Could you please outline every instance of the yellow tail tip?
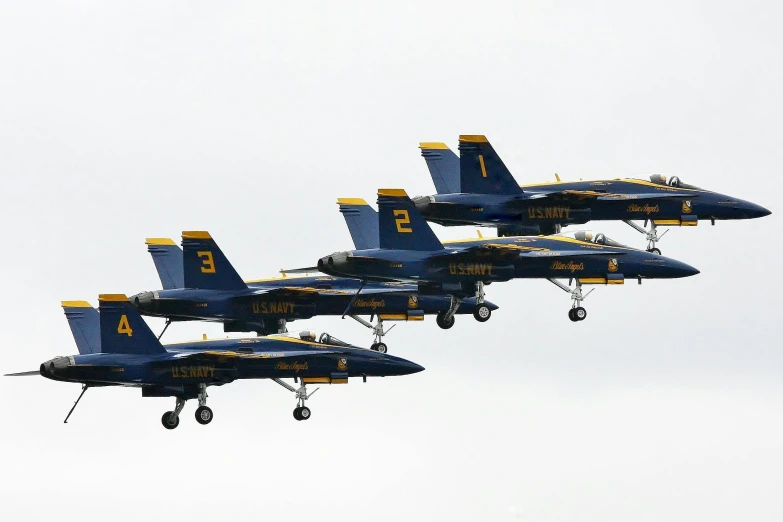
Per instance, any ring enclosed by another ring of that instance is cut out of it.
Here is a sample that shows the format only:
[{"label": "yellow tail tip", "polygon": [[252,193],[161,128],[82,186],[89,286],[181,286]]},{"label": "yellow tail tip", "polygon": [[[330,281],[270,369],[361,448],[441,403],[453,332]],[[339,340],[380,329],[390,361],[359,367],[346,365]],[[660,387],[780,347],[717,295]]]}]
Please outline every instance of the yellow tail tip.
[{"label": "yellow tail tip", "polygon": [[360,198],[338,198],[336,203],[343,205],[353,205],[368,206],[368,203],[364,199]]},{"label": "yellow tail tip", "polygon": [[459,135],[459,141],[462,142],[485,143],[489,143],[488,142],[487,138],[483,135]]},{"label": "yellow tail tip", "polygon": [[90,303],[86,301],[76,300],[72,300],[70,301],[61,301],[61,306],[65,308],[66,307],[71,307],[84,308],[91,307]]},{"label": "yellow tail tip", "polygon": [[404,189],[378,189],[378,196],[404,197],[408,196]]},{"label": "yellow tail tip", "polygon": [[182,239],[212,239],[210,234],[206,231],[182,231]]},{"label": "yellow tail tip", "polygon": [[419,142],[419,148],[424,149],[432,149],[447,150],[449,147],[445,143],[437,142]]},{"label": "yellow tail tip", "polygon": [[121,302],[128,301],[128,297],[124,294],[99,294],[99,301],[104,302]]},{"label": "yellow tail tip", "polygon": [[174,246],[177,244],[170,238],[146,238],[145,244],[150,245],[159,245]]}]

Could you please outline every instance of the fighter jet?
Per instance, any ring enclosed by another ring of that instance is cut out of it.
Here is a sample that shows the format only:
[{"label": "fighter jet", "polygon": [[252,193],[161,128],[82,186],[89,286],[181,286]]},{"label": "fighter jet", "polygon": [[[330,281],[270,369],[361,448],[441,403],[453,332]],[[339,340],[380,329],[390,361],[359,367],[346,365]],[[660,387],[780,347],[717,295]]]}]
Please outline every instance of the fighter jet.
[{"label": "fighter jet", "polygon": [[[361,297],[356,299],[361,280],[320,275],[298,276],[298,275],[243,281],[209,233],[204,231],[182,232],[182,250],[169,238],[150,238],[146,241],[162,283],[162,290],[141,293],[131,296],[131,302],[145,315],[167,318],[166,328],[174,321],[201,320],[221,322],[226,332],[256,332],[260,335],[285,332],[290,321],[325,315],[348,316],[372,330],[374,338],[371,348],[385,354],[389,348],[383,339],[393,327],[386,329],[383,321],[421,321],[427,315],[449,311],[451,297],[443,294],[419,295],[416,285],[393,282],[377,282],[366,286]],[[461,302],[456,314],[473,314],[480,321],[488,320],[490,311],[498,308],[493,303],[483,303],[479,306],[474,298]],[[370,322],[366,321],[360,315],[370,315]],[[353,209],[361,216],[363,209]]]},{"label": "fighter jet", "polygon": [[[227,384],[240,379],[270,379],[295,394],[297,405],[293,413],[295,420],[308,420],[312,411],[304,404],[318,389],[308,392],[306,386],[313,383],[336,384],[347,383],[349,378],[405,375],[423,371],[422,367],[404,359],[349,345],[324,333],[317,341],[312,333],[305,332],[298,338],[279,336],[196,341],[163,346],[125,295],[105,294],[99,297],[99,312],[83,301],[70,301],[62,303],[76,341],[79,355],[57,357],[41,364],[39,370],[10,374],[14,376],[40,375],[52,380],[82,384],[82,391],[65,420],[66,424],[88,387],[120,386],[141,388],[142,397],[175,397],[175,408],[162,414],[161,422],[166,429],[175,429],[179,424],[179,417],[188,399],[197,399],[199,405],[194,414],[198,423],[207,424],[213,420],[213,412],[207,405],[207,387]],[[291,378],[301,383],[297,388],[281,379]]]},{"label": "fighter jet", "polygon": [[[453,322],[453,315],[464,297],[475,296],[479,305],[485,301],[484,284],[520,278],[536,278],[547,279],[571,294],[572,305],[568,315],[572,321],[584,321],[587,311],[580,305],[587,296],[582,293],[582,284],[622,284],[626,278],[641,280],[647,278],[676,278],[699,274],[698,270],[689,265],[669,258],[623,246],[601,234],[581,233],[576,237],[556,236],[471,239],[441,243],[403,189],[379,189],[378,194],[379,220],[379,248],[337,252],[319,259],[316,268],[329,275],[362,279],[363,283],[376,282],[393,282],[416,283],[421,296],[429,293],[452,294],[450,310],[438,315],[438,325],[447,329]],[[575,288],[568,287],[557,279],[575,280]]]},{"label": "fighter jet", "polygon": [[[497,227],[499,237],[559,233],[563,226],[586,223],[593,220],[621,220],[647,237],[647,251],[661,254],[657,244],[667,231],[659,235],[658,226],[696,226],[699,220],[710,220],[714,226],[716,220],[747,219],[769,215],[770,211],[756,204],[730,196],[702,189],[685,183],[678,177],[652,174],[649,181],[634,179],[613,179],[590,181],[562,182],[558,176],[556,182],[519,186],[484,135],[462,135],[459,139],[459,157],[443,143],[419,143],[438,194],[414,199],[417,208],[427,220],[446,226],[475,225]],[[643,219],[646,229],[633,221]]]}]

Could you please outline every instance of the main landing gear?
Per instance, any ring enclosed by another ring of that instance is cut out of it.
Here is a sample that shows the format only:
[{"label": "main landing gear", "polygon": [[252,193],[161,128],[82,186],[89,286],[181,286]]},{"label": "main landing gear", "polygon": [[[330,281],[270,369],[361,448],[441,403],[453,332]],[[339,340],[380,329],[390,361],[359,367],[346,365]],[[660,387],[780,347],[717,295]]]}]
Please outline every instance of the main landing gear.
[{"label": "main landing gear", "polygon": [[463,299],[453,295],[452,294],[449,309],[438,313],[436,317],[436,324],[442,329],[449,329],[455,324],[455,318],[454,316]]},{"label": "main landing gear", "polygon": [[[207,395],[206,390],[206,384],[199,384],[199,391],[198,396],[199,406],[196,410],[195,415],[196,421],[200,424],[205,425],[210,423],[213,418],[213,412],[206,404]],[[165,428],[171,430],[179,426],[179,416],[187,400],[177,396],[174,410],[165,412],[162,417],[161,422]]]},{"label": "main landing gear", "polygon": [[479,281],[476,285],[476,293],[477,305],[473,313],[475,319],[480,322],[485,322],[489,320],[491,316],[491,311],[488,306],[484,303],[485,300],[484,283]]},{"label": "main landing gear", "polygon": [[370,348],[381,353],[387,353],[388,349],[387,345],[382,341],[383,337],[389,333],[396,325],[392,325],[389,329],[384,330],[383,325],[383,319],[378,315],[376,326],[358,316],[354,315],[350,315],[350,317],[364,326],[371,329],[373,331],[374,341]]},{"label": "main landing gear", "polygon": [[314,395],[320,388],[316,388],[312,393],[308,394],[304,381],[298,389],[277,378],[273,378],[272,380],[295,394],[297,401],[297,406],[293,411],[293,416],[297,421],[308,420],[311,415],[311,410],[305,405],[305,401]]},{"label": "main landing gear", "polygon": [[571,294],[572,306],[568,313],[568,316],[571,321],[576,322],[584,320],[587,316],[587,312],[581,305],[582,301],[585,300],[594,289],[592,289],[585,294],[582,291],[582,284],[577,280],[574,289],[554,279],[549,278],[549,281],[570,294]]},{"label": "main landing gear", "polygon": [[[632,221],[628,220],[624,220],[625,223],[633,228],[637,231],[645,235],[648,241],[647,252],[653,253],[661,256],[661,250],[656,245],[669,230],[664,231],[662,234],[658,235],[657,226],[652,220],[649,220],[650,224],[650,229],[649,231],[645,228],[638,225]],[[645,226],[647,226],[647,220],[645,220]]]}]

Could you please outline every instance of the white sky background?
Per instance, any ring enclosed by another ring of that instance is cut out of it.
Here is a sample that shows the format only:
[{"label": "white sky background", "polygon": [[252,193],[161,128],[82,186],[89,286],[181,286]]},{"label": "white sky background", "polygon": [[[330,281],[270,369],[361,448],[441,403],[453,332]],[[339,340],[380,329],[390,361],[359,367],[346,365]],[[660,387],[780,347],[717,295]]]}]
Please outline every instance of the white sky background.
[{"label": "white sky background", "polygon": [[[675,174],[690,183],[760,203],[774,212],[765,219],[670,231],[661,244],[662,251],[703,271],[688,279],[597,289],[585,304],[590,317],[578,325],[567,320],[568,296],[545,281],[518,281],[490,287],[488,298],[501,306],[486,325],[462,316],[450,331],[439,330],[434,321],[398,326],[387,339],[391,352],[426,366],[421,374],[325,388],[310,401],[312,420],[295,422],[293,395],[269,382],[243,382],[210,391],[214,423],[200,427],[189,402],[177,431],[165,431],[158,420],[174,399],[143,399],[133,390],[90,390],[67,426],[61,423],[79,388],[38,378],[0,378],[5,413],[0,428],[0,519],[37,519],[48,513],[65,520],[216,519],[434,520],[628,521],[778,520],[783,506],[783,404],[779,274],[783,64],[782,9],[778,2],[392,2],[288,2],[284,3],[142,2],[106,7],[100,2],[0,2],[0,217],[5,228],[0,373],[35,369],[43,360],[77,351],[58,302],[160,287],[143,238],[207,228],[245,278],[272,276],[279,268],[310,265],[323,255],[352,246],[334,199],[359,196],[374,202],[377,187],[403,187],[413,195],[435,192],[416,144],[442,140],[456,148],[459,133],[486,133],[520,183],[564,179]],[[349,319],[321,318],[291,325],[326,331],[358,344],[369,344],[371,333]],[[223,335],[219,325],[173,325],[164,340]],[[644,238],[623,224],[592,224],[625,243],[643,247]],[[443,239],[476,234],[474,229],[436,229]]]}]

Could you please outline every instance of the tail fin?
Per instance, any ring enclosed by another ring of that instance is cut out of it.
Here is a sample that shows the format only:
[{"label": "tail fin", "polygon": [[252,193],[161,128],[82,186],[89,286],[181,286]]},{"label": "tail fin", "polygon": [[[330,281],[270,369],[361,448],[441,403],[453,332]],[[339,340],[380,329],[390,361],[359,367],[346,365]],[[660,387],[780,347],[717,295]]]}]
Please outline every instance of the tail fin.
[{"label": "tail fin", "polygon": [[437,142],[423,142],[419,144],[421,151],[421,155],[424,157],[432,179],[438,194],[460,193],[460,159],[446,144]]},{"label": "tail fin", "polygon": [[103,353],[113,353],[147,355],[166,353],[164,348],[136,309],[124,294],[101,294],[99,298],[101,347]]},{"label": "tail fin", "polygon": [[100,353],[101,349],[100,316],[99,312],[86,301],[62,301],[61,304],[67,319],[79,352],[81,355]]},{"label": "tail fin", "polygon": [[427,251],[440,250],[444,248],[426,221],[421,215],[405,191],[401,189],[378,189],[379,223],[379,246],[383,249],[393,249]]},{"label": "tail fin", "polygon": [[189,288],[220,290],[237,290],[246,289],[247,286],[207,231],[184,231],[182,235],[184,274],[184,287]]},{"label": "tail fin", "polygon": [[462,193],[517,195],[523,192],[518,184],[488,141],[485,136],[477,135],[461,135],[459,144],[460,156],[460,181]]},{"label": "tail fin", "polygon": [[151,255],[160,279],[164,290],[184,288],[184,278],[183,255],[182,250],[172,239],[166,238],[147,238],[146,243],[148,251]]},{"label": "tail fin", "polygon": [[356,250],[375,249],[379,248],[378,230],[379,226],[378,213],[364,200],[360,198],[338,198],[339,210],[343,215],[354,243]]}]

